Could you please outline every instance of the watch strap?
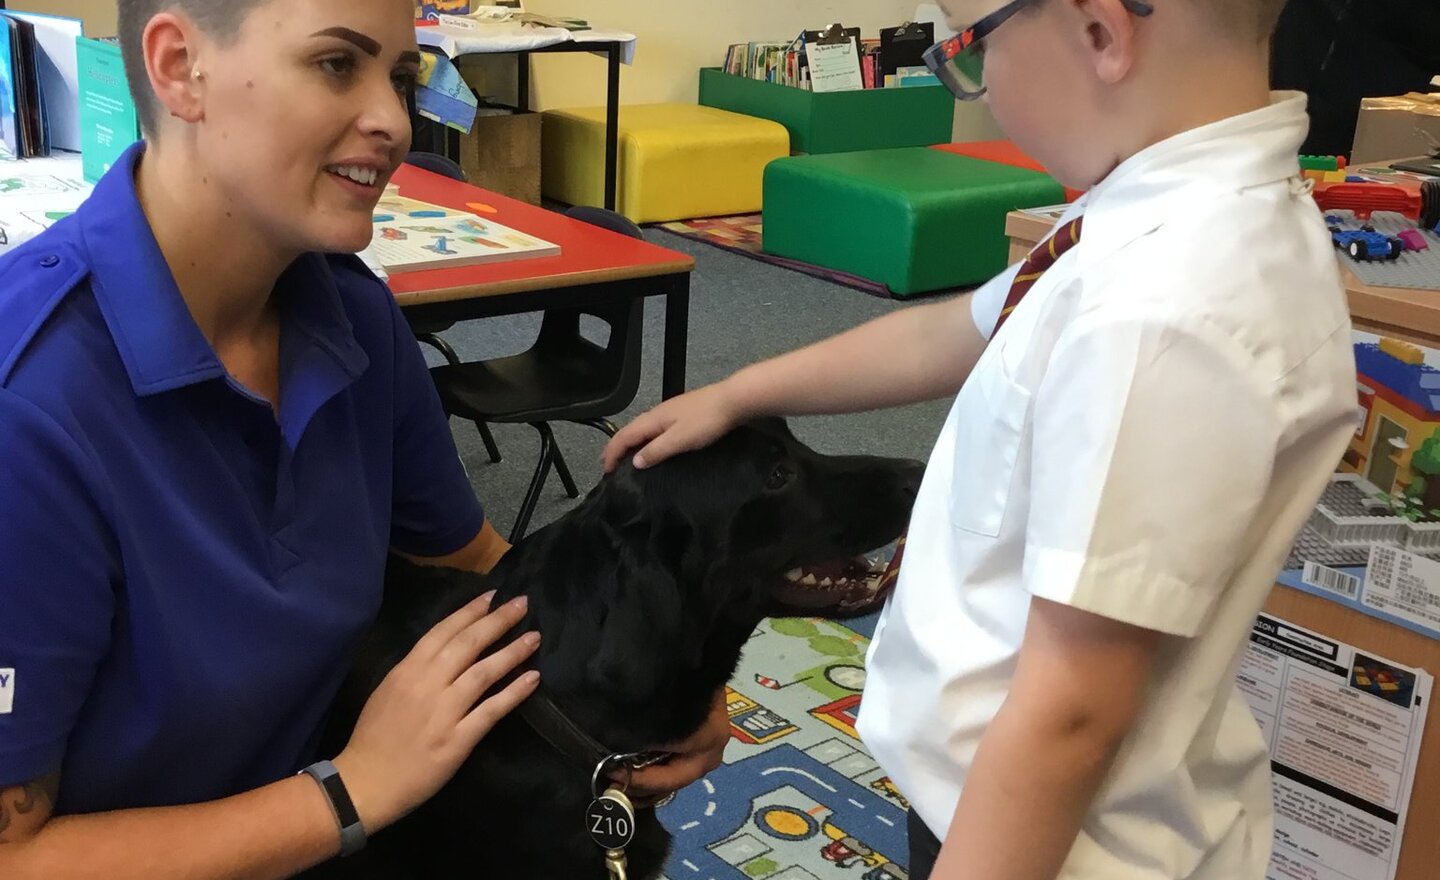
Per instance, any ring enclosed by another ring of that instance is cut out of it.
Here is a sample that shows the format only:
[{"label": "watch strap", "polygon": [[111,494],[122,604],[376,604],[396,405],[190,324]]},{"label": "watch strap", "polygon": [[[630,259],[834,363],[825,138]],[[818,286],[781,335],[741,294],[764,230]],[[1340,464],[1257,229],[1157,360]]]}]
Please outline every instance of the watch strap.
[{"label": "watch strap", "polygon": [[358,851],[365,846],[367,836],[362,823],[337,768],[329,760],[321,760],[305,768],[301,772],[315,780],[326,796],[339,826],[341,846],[339,855],[343,857]]}]

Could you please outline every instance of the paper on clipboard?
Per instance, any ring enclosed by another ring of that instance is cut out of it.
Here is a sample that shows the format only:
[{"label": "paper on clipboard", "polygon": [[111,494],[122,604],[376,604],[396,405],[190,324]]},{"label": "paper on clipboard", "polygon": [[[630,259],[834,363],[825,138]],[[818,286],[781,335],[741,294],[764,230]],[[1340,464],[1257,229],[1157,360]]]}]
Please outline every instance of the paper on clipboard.
[{"label": "paper on clipboard", "polygon": [[806,31],[805,36],[806,51],[811,80],[811,90],[817,93],[833,92],[864,89],[864,83],[859,50],[859,28],[848,29],[837,23],[822,31]]},{"label": "paper on clipboard", "polygon": [[880,66],[879,75],[886,77],[895,76],[900,68],[918,67],[924,69],[923,55],[936,41],[933,23],[912,21],[893,28],[885,28],[880,31]]}]

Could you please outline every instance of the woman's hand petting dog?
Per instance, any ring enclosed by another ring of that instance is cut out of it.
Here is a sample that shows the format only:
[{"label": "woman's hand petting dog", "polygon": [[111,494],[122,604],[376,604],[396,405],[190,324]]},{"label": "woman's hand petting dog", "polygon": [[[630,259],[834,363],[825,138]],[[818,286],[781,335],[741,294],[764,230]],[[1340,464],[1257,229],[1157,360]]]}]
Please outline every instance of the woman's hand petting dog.
[{"label": "woman's hand petting dog", "polygon": [[492,592],[477,598],[434,626],[384,678],[365,704],[346,748],[334,759],[368,834],[376,833],[423,803],[445,784],[494,725],[535,691],[540,673],[529,671],[499,692],[481,700],[488,690],[534,653],[540,642],[539,633],[528,633],[478,663],[476,659],[524,618],[528,601],[523,596],[491,612]]},{"label": "woman's hand petting dog", "polygon": [[632,462],[637,469],[650,467],[681,453],[695,450],[709,445],[747,418],[725,382],[720,382],[668,400],[641,415],[620,430],[607,444],[602,454],[604,470],[612,473],[628,452],[635,450]]},{"label": "woman's hand petting dog", "polygon": [[[667,752],[673,756],[666,761],[628,774],[629,783],[627,794],[640,804],[658,800],[695,782],[719,766],[723,761],[723,754],[731,735],[731,727],[725,690],[722,686],[713,701],[710,712],[701,728],[685,740],[657,747],[656,751]],[[615,781],[623,783],[628,778],[624,770],[611,774]]]}]

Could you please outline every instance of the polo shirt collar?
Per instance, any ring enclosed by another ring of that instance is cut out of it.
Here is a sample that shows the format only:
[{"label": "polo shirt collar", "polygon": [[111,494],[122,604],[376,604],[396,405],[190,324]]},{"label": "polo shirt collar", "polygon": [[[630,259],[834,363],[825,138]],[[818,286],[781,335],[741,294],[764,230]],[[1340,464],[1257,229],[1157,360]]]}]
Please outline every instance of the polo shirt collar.
[{"label": "polo shirt collar", "polygon": [[1123,162],[1083,198],[1085,223],[1079,255],[1083,264],[1096,260],[1157,229],[1169,219],[1183,214],[1187,205],[1222,192],[1233,192],[1299,177],[1298,153],[1309,130],[1306,95],[1299,92],[1272,92],[1269,106],[1193,129],[1150,146]]},{"label": "polo shirt collar", "polygon": [[[97,185],[77,214],[91,272],[91,285],[136,394],[143,397],[226,376],[226,370],[190,314],[137,197],[134,172],[146,145],[139,141],[126,150]],[[295,333],[328,356],[349,381],[359,377],[369,360],[356,341],[333,275],[323,255],[305,254],[283,272],[275,287],[282,310],[282,345],[287,334]],[[286,378],[282,371],[282,391],[287,392]]]}]

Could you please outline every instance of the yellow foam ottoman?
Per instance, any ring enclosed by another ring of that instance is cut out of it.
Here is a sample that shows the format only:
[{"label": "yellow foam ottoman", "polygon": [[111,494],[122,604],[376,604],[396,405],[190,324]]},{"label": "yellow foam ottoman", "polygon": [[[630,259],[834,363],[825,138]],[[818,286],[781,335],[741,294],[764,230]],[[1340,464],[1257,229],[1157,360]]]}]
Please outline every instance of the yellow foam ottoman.
[{"label": "yellow foam ottoman", "polygon": [[[790,155],[787,128],[775,122],[713,108],[686,104],[623,105],[619,111],[616,209],[637,224],[756,212],[762,208],[764,167],[772,160]],[[542,187],[545,197],[573,205],[603,206],[605,159],[605,111],[603,107],[550,110],[543,114],[542,145]]]}]

